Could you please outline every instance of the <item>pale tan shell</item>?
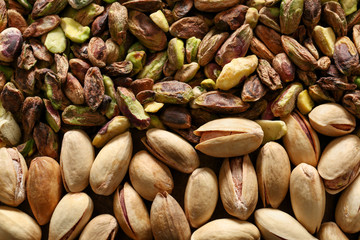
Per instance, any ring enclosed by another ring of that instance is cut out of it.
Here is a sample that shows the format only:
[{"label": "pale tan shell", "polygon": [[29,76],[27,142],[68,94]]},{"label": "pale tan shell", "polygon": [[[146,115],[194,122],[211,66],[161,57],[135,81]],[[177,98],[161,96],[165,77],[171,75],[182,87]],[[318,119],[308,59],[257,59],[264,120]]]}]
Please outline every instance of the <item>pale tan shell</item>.
[{"label": "pale tan shell", "polygon": [[92,219],[85,227],[81,234],[78,240],[114,240],[116,235],[118,231],[118,224],[116,218],[109,214],[101,214]]},{"label": "pale tan shell", "polygon": [[25,213],[15,208],[10,207],[6,206],[0,206],[0,238],[5,240],[41,240],[42,233],[40,227],[35,220]]},{"label": "pale tan shell", "polygon": [[80,233],[90,219],[93,211],[93,203],[91,199],[87,194],[81,192],[79,193],[69,193],[64,196],[60,201],[56,207],[51,218],[49,228],[49,236],[48,240],[61,240],[65,235],[70,234],[66,239],[69,240],[75,239]]},{"label": "pale tan shell", "polygon": [[347,236],[345,235],[337,225],[336,223],[332,222],[326,222],[322,224],[319,231],[317,235],[318,235],[319,240],[348,240]]},{"label": "pale tan shell", "polygon": [[256,171],[258,179],[260,195],[262,199],[265,208],[268,204],[274,208],[278,208],[281,203],[284,199],[288,191],[290,179],[291,170],[290,161],[286,151],[279,143],[273,142],[267,142],[261,149],[256,162]]},{"label": "pale tan shell", "polygon": [[304,240],[315,240],[316,238],[311,235],[299,222],[290,215],[280,210],[276,209],[267,208],[263,208],[255,211],[255,224],[259,229],[263,238],[266,239],[281,239]]},{"label": "pale tan shell", "polygon": [[[347,134],[351,132],[355,129],[356,125],[356,120],[354,116],[348,112],[345,108],[338,104],[334,103],[324,103],[314,108],[309,114],[309,120],[312,127],[318,132],[324,135],[329,136],[341,136]],[[346,130],[341,128],[341,126],[336,127],[338,125],[346,126]]]},{"label": "pale tan shell", "polygon": [[185,191],[184,200],[184,205],[185,213],[189,222],[192,227],[197,228],[199,227],[208,221],[212,215],[215,209],[217,203],[218,197],[218,186],[217,177],[213,171],[209,168],[198,168],[191,174],[188,180]]},{"label": "pale tan shell", "polygon": [[359,212],[360,206],[360,177],[357,177],[353,183],[347,188],[344,191],[341,195],[338,201],[335,212],[335,220],[338,225],[344,232],[349,233],[355,233],[360,231],[360,210]]},{"label": "pale tan shell", "polygon": [[144,240],[148,240],[152,239],[152,234],[149,214],[145,205],[139,194],[126,182],[123,189],[118,188],[114,196],[114,201],[113,205],[114,209],[114,213],[122,229],[130,238],[135,239]]},{"label": "pale tan shell", "polygon": [[100,151],[96,157],[91,169],[90,174],[90,184],[92,189],[96,194],[108,196],[114,192],[121,182],[126,174],[131,157],[133,147],[131,135],[129,131],[119,135],[108,142]]},{"label": "pale tan shell", "polygon": [[70,130],[65,133],[63,138],[60,156],[60,160],[61,172],[64,185],[65,189],[69,192],[80,192],[84,190],[89,184],[89,180],[90,170],[94,161],[95,155],[94,147],[92,146],[91,141],[88,135],[82,130]]},{"label": "pale tan shell", "polygon": [[174,184],[173,180],[172,175],[169,168],[163,163],[159,161],[146,151],[142,150],[135,154],[130,162],[129,169],[129,176],[132,184],[134,188],[141,196],[147,200],[152,201],[155,197],[158,192],[166,191],[171,194]]},{"label": "pale tan shell", "polygon": [[312,235],[319,230],[325,211],[326,198],[325,189],[322,181],[315,167],[305,163],[301,163],[296,167],[292,171],[290,179],[290,196],[292,208],[297,219]]},{"label": "pale tan shell", "polygon": [[256,150],[261,144],[263,139],[264,134],[261,126],[254,121],[242,118],[224,118],[211,121],[203,125],[193,132],[199,136],[204,132],[220,131],[229,132],[233,133],[230,135],[209,139],[200,143],[195,146],[196,149],[210,156],[223,158],[228,157],[233,157],[245,155]]},{"label": "pale tan shell", "polygon": [[203,226],[198,229],[191,235],[191,240],[233,240],[239,239],[244,240],[260,240],[260,233],[257,227],[253,224],[249,222],[236,219],[230,219],[225,218],[221,219],[217,219],[207,223]]}]

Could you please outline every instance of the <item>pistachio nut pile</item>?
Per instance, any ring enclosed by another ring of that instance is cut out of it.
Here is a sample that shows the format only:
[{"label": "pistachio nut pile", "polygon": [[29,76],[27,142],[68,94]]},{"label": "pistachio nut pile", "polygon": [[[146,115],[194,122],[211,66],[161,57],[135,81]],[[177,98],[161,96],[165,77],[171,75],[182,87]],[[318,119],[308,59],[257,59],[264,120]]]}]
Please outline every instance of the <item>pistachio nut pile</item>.
[{"label": "pistachio nut pile", "polygon": [[325,240],[360,239],[360,116],[360,10],[356,0],[50,0],[0,0],[0,240],[71,240],[147,239],[166,240],[256,240],[260,239]]}]

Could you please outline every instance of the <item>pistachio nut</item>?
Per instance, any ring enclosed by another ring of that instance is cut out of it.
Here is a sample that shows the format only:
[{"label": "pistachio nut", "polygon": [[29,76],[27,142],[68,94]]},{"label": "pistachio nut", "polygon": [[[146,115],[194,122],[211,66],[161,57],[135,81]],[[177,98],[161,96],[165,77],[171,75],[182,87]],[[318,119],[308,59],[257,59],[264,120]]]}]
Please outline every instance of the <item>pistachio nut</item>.
[{"label": "pistachio nut", "polygon": [[96,194],[108,196],[114,192],[126,174],[131,157],[133,148],[131,135],[128,131],[120,135],[119,135],[108,142],[100,151],[97,155],[95,159],[91,168],[89,181],[92,189]]},{"label": "pistachio nut", "polygon": [[44,44],[48,51],[49,51],[52,53],[61,53],[65,51],[66,47],[66,39],[65,34],[61,28],[62,27],[58,27],[54,29],[47,34],[46,37]]},{"label": "pistachio nut", "polygon": [[194,36],[201,39],[204,37],[209,30],[208,24],[206,22],[204,18],[196,16],[192,16],[194,17],[185,17],[178,20],[171,25],[169,29],[170,34],[174,37],[185,39],[187,39]]},{"label": "pistachio nut", "polygon": [[321,0],[304,0],[304,4],[302,18],[303,23],[310,29],[313,29],[316,24],[320,21],[321,15]]},{"label": "pistachio nut", "polygon": [[276,209],[266,208],[262,208],[264,209],[259,209],[255,211],[255,224],[259,229],[263,238],[266,239],[288,239],[301,240],[305,239],[312,240],[316,240],[316,238],[311,235],[299,222],[290,215],[280,210]]},{"label": "pistachio nut", "polygon": [[146,151],[142,150],[135,154],[130,162],[129,171],[129,175],[131,183],[136,191],[144,198],[149,201],[153,201],[155,197],[158,192],[168,192],[170,195],[174,186],[174,182],[171,173],[169,169],[166,165],[159,161]]},{"label": "pistachio nut", "polygon": [[317,166],[318,161],[320,154],[320,143],[317,135],[309,123],[302,114],[297,111],[293,111],[293,112],[286,116],[281,118],[282,122],[283,120],[287,126],[288,131],[283,138],[283,142],[286,149],[289,155],[291,162],[296,166],[303,162],[309,164],[313,166]]},{"label": "pistachio nut", "polygon": [[[28,24],[21,13],[14,9],[8,9],[6,17],[6,10],[5,12],[3,11],[7,9],[5,8],[7,7],[2,5],[1,8],[2,9],[1,16],[1,31],[5,30],[7,24],[9,28],[10,27],[14,27],[17,28],[23,33],[28,26]],[[5,5],[5,1],[3,1],[4,5]]]},{"label": "pistachio nut", "polygon": [[27,180],[28,170],[25,160],[16,148],[8,148],[2,147],[0,150],[0,160],[1,164],[0,175],[0,187],[2,190],[0,193],[0,201],[10,206],[14,206],[15,207],[19,205],[24,201],[26,197],[25,186]]},{"label": "pistachio nut", "polygon": [[175,106],[169,106],[164,109],[160,116],[161,121],[167,126],[171,128],[180,129],[187,129],[191,127],[191,116],[188,110],[179,106],[173,105]]},{"label": "pistachio nut", "polygon": [[282,91],[273,102],[271,106],[271,110],[275,117],[283,117],[289,114],[294,110],[297,97],[303,89],[303,88],[302,84],[298,82],[295,82],[290,84],[284,89]]},{"label": "pistachio nut", "polygon": [[118,2],[113,2],[110,6],[108,13],[108,22],[109,30],[112,40],[113,40],[120,45],[125,41],[126,36],[126,32],[128,28],[128,13],[126,7],[125,7]]},{"label": "pistachio nut", "polygon": [[322,53],[330,57],[332,57],[334,53],[335,42],[336,40],[335,34],[331,27],[327,27],[327,28],[317,25],[314,29],[312,34],[316,44],[318,46]]},{"label": "pistachio nut", "polygon": [[41,122],[35,126],[33,133],[33,137],[35,141],[36,146],[40,155],[51,157],[55,159],[58,159],[59,155],[58,153],[59,149],[59,140],[57,135],[52,129],[50,126],[44,123]]},{"label": "pistachio nut", "polygon": [[49,228],[49,240],[58,240],[65,239],[72,240],[76,238],[80,233],[90,219],[94,208],[93,201],[86,193],[80,192],[78,193],[69,193],[64,196],[60,201],[56,207],[51,217]]},{"label": "pistachio nut", "polygon": [[85,101],[90,108],[94,111],[96,111],[99,107],[104,97],[105,91],[105,89],[102,75],[101,74],[100,69],[97,67],[92,67],[87,70],[84,80],[84,91]]},{"label": "pistachio nut", "polygon": [[262,82],[264,84],[274,91],[283,87],[281,82],[280,75],[273,69],[271,65],[268,61],[264,59],[260,59],[259,62],[257,69],[257,71],[258,75]]},{"label": "pistachio nut", "polygon": [[259,124],[261,127],[264,133],[262,144],[264,144],[268,142],[277,140],[282,138],[287,132],[287,128],[286,123],[280,120],[256,120],[255,122]]},{"label": "pistachio nut", "polygon": [[259,13],[257,9],[253,7],[250,7],[247,11],[245,17],[244,25],[245,24],[249,24],[252,29],[254,29],[256,26],[258,22],[259,18]]},{"label": "pistachio nut", "polygon": [[29,169],[27,182],[26,187],[28,201],[35,217],[37,221],[40,225],[44,225],[49,222],[54,210],[61,198],[62,190],[62,183],[60,167],[58,163],[53,159],[49,157],[35,157],[31,162]]},{"label": "pistachio nut", "polygon": [[147,148],[153,155],[166,164],[171,167],[181,172],[187,173],[191,173],[200,165],[199,158],[194,148],[187,142],[176,134],[169,132],[165,130],[159,129],[153,128],[155,129],[149,129],[146,133],[146,139],[142,139],[142,141]]},{"label": "pistachio nut", "polygon": [[188,63],[195,62],[197,62],[197,56],[199,47],[201,43],[201,40],[195,37],[191,37],[186,40],[186,45],[185,49],[186,59]]},{"label": "pistachio nut", "polygon": [[341,195],[336,206],[335,214],[335,218],[336,222],[343,231],[347,233],[355,233],[360,231],[360,214],[359,210],[360,204],[360,200],[359,196],[360,192],[360,179],[358,176],[351,185],[347,188],[344,191]]},{"label": "pistachio nut", "polygon": [[21,48],[23,41],[22,33],[17,28],[11,27],[4,30],[0,33],[0,61],[7,62],[12,62],[18,54]]},{"label": "pistachio nut", "polygon": [[194,78],[198,72],[199,68],[200,70],[200,66],[199,64],[195,62],[192,62],[188,64],[184,64],[179,70],[177,70],[175,74],[174,79],[179,81],[182,82],[188,82]]},{"label": "pistachio nut", "polygon": [[302,91],[301,91],[297,97],[297,101],[296,103],[297,107],[302,114],[305,115],[312,111],[313,108],[315,104],[314,103],[307,89],[306,89]]},{"label": "pistachio nut", "polygon": [[357,50],[354,44],[349,38],[345,36],[338,39],[337,40],[335,44],[333,57],[337,68],[339,69],[339,71],[345,75],[350,75],[355,69],[359,63],[359,55]]},{"label": "pistachio nut", "polygon": [[237,239],[252,240],[256,240],[260,239],[260,233],[257,227],[253,224],[249,222],[236,219],[223,218],[221,219],[217,219],[207,223],[192,233],[191,240],[205,240],[209,239],[216,240],[230,240]]},{"label": "pistachio nut", "polygon": [[155,84],[154,83],[153,90],[155,93],[155,100],[158,102],[165,103],[178,104],[188,103],[193,96],[193,94],[191,86],[186,83],[181,82],[177,81],[165,81],[163,82],[159,82]]},{"label": "pistachio nut", "polygon": [[262,200],[264,207],[269,205],[274,208],[278,208],[285,197],[288,191],[291,171],[289,158],[287,153],[285,149],[279,144],[275,142],[267,142],[261,149],[256,162],[256,171],[258,179],[259,185],[260,196]]},{"label": "pistachio nut", "polygon": [[25,98],[24,97],[23,92],[15,86],[15,84],[11,82],[7,82],[4,86],[0,96],[1,100],[2,107],[4,110],[3,115],[7,111],[8,111],[12,114],[16,115],[17,113],[21,111],[21,108]]},{"label": "pistachio nut", "polygon": [[214,20],[215,26],[219,29],[224,31],[233,30],[233,31],[237,29],[244,23],[246,18],[246,14],[249,8],[248,6],[243,5],[239,4],[227,10],[219,12],[215,17]]},{"label": "pistachio nut", "polygon": [[261,144],[264,134],[260,126],[256,122],[242,118],[223,118],[221,119],[213,120],[203,125],[194,131],[195,135],[201,136],[200,143],[195,146],[196,149],[210,156],[217,157],[232,157],[241,156],[255,151]]},{"label": "pistachio nut", "polygon": [[328,25],[332,27],[338,37],[346,36],[347,32],[347,22],[344,10],[341,6],[337,1],[328,1],[322,5],[322,17],[326,22]]},{"label": "pistachio nut", "polygon": [[105,42],[100,38],[98,37],[92,37],[90,40],[88,47],[88,56],[91,63],[95,66],[100,68],[106,66],[107,54]]},{"label": "pistachio nut", "polygon": [[75,43],[82,43],[86,41],[89,38],[90,34],[90,28],[87,26],[83,26],[72,18],[71,18],[66,17],[61,19],[61,24],[60,22],[61,27],[65,34],[65,36]]},{"label": "pistachio nut", "polygon": [[184,64],[185,52],[184,43],[181,39],[175,38],[173,38],[169,41],[167,51],[168,57],[168,61],[170,65],[176,69],[180,69]]},{"label": "pistachio nut", "polygon": [[317,235],[318,235],[319,240],[348,240],[347,236],[344,234],[335,222],[326,222],[322,224],[319,230]]},{"label": "pistachio nut", "polygon": [[56,15],[49,15],[42,18],[36,20],[31,24],[27,27],[23,33],[23,37],[27,38],[30,37],[38,37],[56,28],[60,23],[60,17]]},{"label": "pistachio nut", "polygon": [[360,147],[360,138],[353,134],[349,134],[344,136],[336,138],[329,143],[325,148],[321,156],[318,166],[318,171],[321,177],[323,178],[325,187],[327,192],[331,194],[335,194],[341,191],[351,184],[360,173],[360,155],[358,150]]},{"label": "pistachio nut", "polygon": [[105,124],[106,122],[106,118],[98,112],[93,112],[89,107],[74,105],[68,105],[70,106],[66,107],[62,113],[62,120],[65,124],[81,126],[101,126]]},{"label": "pistachio nut", "polygon": [[255,102],[262,98],[267,92],[267,90],[265,86],[262,83],[257,75],[253,75],[245,80],[242,91],[241,95],[241,99],[246,102]]},{"label": "pistachio nut", "polygon": [[138,73],[137,78],[150,78],[154,80],[155,81],[160,79],[161,77],[163,67],[168,58],[167,51],[163,51],[161,52],[157,52],[151,55],[147,58],[147,61],[142,70]]},{"label": "pistachio nut", "polygon": [[41,229],[34,219],[27,214],[15,208],[10,207],[6,206],[0,206],[0,234],[1,238],[5,239],[14,240],[38,240],[42,239],[42,234]]},{"label": "pistachio nut", "polygon": [[17,145],[20,141],[22,136],[21,130],[18,124],[14,118],[11,112],[7,112],[3,106],[1,101],[0,103],[0,140],[6,144],[8,146],[13,146]]},{"label": "pistachio nut", "polygon": [[118,231],[118,225],[116,220],[112,215],[108,214],[101,214],[92,219],[85,227],[81,234],[79,238],[79,240],[97,240],[101,239],[114,240],[116,235]]},{"label": "pistachio nut", "polygon": [[279,20],[280,10],[278,7],[262,7],[259,11],[259,21],[263,24],[273,29],[278,32],[280,32],[280,24]]},{"label": "pistachio nut", "polygon": [[281,36],[279,33],[272,29],[263,25],[258,25],[255,29],[255,33],[258,38],[269,48],[269,50],[275,54],[279,54],[284,52],[281,42]]},{"label": "pistachio nut", "polygon": [[304,0],[283,0],[281,1],[280,10],[280,21],[281,33],[289,35],[295,32],[298,27],[300,23],[303,12],[304,2]]},{"label": "pistachio nut", "polygon": [[240,2],[236,0],[221,0],[223,1],[217,0],[195,0],[194,3],[195,8],[201,11],[210,12],[218,12],[234,6]]},{"label": "pistachio nut", "polygon": [[93,0],[69,0],[69,3],[72,8],[77,9],[81,9],[85,7],[90,4]]},{"label": "pistachio nut", "polygon": [[150,219],[152,231],[155,239],[161,240],[172,239],[178,239],[183,240],[190,239],[191,234],[190,227],[183,210],[179,204],[171,195],[166,192],[162,193],[158,193],[155,198],[151,206],[150,215]]},{"label": "pistachio nut", "polygon": [[97,16],[101,15],[104,11],[105,10],[103,6],[98,5],[94,3],[90,3],[89,5],[83,8],[78,11],[77,12],[74,17],[75,20],[84,26],[87,26],[91,24]]},{"label": "pistachio nut", "polygon": [[138,193],[132,188],[130,184],[126,182],[123,188],[118,187],[114,196],[113,206],[115,215],[122,229],[130,238],[135,239],[141,239],[145,240],[148,239],[152,239],[152,235],[151,228],[150,219],[148,211],[142,199]]},{"label": "pistachio nut", "polygon": [[198,168],[190,175],[186,186],[184,198],[184,207],[186,216],[189,222],[192,227],[197,228],[206,223],[211,217],[215,209],[217,203],[218,197],[218,187],[217,178],[214,172],[209,168]]},{"label": "pistachio nut", "polygon": [[169,30],[169,24],[164,14],[161,10],[159,10],[149,15],[152,21],[160,28],[165,32],[168,32]]},{"label": "pistachio nut", "polygon": [[69,100],[74,104],[76,104],[81,105],[85,103],[85,95],[83,87],[78,80],[72,73],[68,72],[66,82],[64,88],[64,93]]}]

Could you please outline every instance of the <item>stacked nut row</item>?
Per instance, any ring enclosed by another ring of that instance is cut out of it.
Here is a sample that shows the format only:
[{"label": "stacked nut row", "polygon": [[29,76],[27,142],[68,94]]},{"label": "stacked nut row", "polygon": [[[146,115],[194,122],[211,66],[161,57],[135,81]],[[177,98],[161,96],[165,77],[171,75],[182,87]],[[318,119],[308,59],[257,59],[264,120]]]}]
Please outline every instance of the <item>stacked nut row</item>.
[{"label": "stacked nut row", "polygon": [[[0,239],[98,239],[117,239],[123,233],[133,239],[339,239],[356,238],[360,230],[360,134],[356,122],[360,115],[360,63],[360,11],[356,0],[327,1],[323,0],[146,0],[115,1],[111,0],[0,0]],[[94,210],[102,204],[94,199],[101,196],[111,201],[111,214],[99,214]],[[175,177],[179,172],[188,180],[184,192],[178,192]],[[145,150],[134,152],[138,130],[144,130],[145,137],[141,140]],[[225,218],[216,219],[214,212],[219,204]],[[292,211],[285,212],[281,206],[289,198]],[[211,168],[208,158],[221,163],[217,169]],[[330,195],[335,195],[335,204],[326,203]],[[335,217],[324,218],[325,212]]]}]

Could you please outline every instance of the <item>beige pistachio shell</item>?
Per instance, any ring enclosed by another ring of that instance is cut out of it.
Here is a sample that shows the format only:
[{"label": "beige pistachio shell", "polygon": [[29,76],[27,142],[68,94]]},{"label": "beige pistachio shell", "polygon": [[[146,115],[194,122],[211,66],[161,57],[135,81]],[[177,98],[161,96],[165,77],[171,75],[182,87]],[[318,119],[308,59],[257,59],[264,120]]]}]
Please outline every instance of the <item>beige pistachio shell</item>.
[{"label": "beige pistachio shell", "polygon": [[198,167],[200,163],[199,158],[194,148],[186,141],[182,138],[175,134],[165,130],[154,128],[153,129],[149,129],[146,133],[147,138],[146,143],[149,151],[155,155],[158,159],[162,161],[169,166],[181,172],[186,173],[190,173]]},{"label": "beige pistachio shell", "polygon": [[253,224],[249,222],[236,219],[232,219],[222,218],[224,219],[219,219],[209,222],[195,231],[191,236],[191,240],[234,240],[238,239],[245,240],[260,240],[260,233],[257,227]]},{"label": "beige pistachio shell", "polygon": [[58,162],[53,159],[49,157],[37,157],[31,161],[26,188],[28,201],[35,217],[38,223],[41,225],[47,224],[50,220],[52,214],[54,210],[61,198],[62,190],[62,182],[60,168]]},{"label": "beige pistachio shell", "polygon": [[326,222],[322,224],[319,231],[317,235],[319,239],[320,240],[348,240],[347,236],[344,234],[335,222]]},{"label": "beige pistachio shell", "polygon": [[91,199],[87,194],[81,192],[79,193],[69,193],[64,196],[60,201],[56,207],[51,218],[49,228],[49,240],[60,240],[64,239],[71,240],[76,238],[80,233],[90,219],[93,211],[93,203]]},{"label": "beige pistachio shell", "polygon": [[356,126],[356,120],[354,116],[348,112],[345,108],[338,104],[334,103],[324,103],[314,108],[309,114],[309,120],[312,127],[318,132],[324,135],[333,137],[345,135],[352,132]]},{"label": "beige pistachio shell", "polygon": [[91,168],[94,161],[95,155],[94,148],[88,135],[82,130],[70,130],[65,133],[63,138],[60,156],[60,160],[61,172],[64,185],[65,189],[69,192],[79,192],[84,190],[88,186],[89,182],[89,177]]},{"label": "beige pistachio shell", "polygon": [[338,225],[344,232],[349,233],[355,233],[360,231],[360,210],[359,212],[360,206],[360,177],[357,177],[355,181],[347,188],[345,190],[341,195],[338,201],[335,212],[335,220]]},{"label": "beige pistachio shell", "polygon": [[280,210],[276,209],[267,208],[263,208],[255,211],[255,224],[259,229],[263,238],[266,240],[271,239],[281,239],[304,240],[304,239],[311,240],[317,239],[311,235],[299,222],[290,215]]},{"label": "beige pistachio shell", "polygon": [[210,156],[217,157],[233,157],[245,155],[256,150],[261,144],[264,134],[262,128],[254,121],[242,118],[224,118],[211,121],[203,125],[193,132],[200,137],[205,133],[213,132],[222,134],[206,140],[200,140],[200,143],[195,146],[196,149]]},{"label": "beige pistachio shell", "polygon": [[240,157],[227,159],[224,160],[220,170],[219,177],[219,184],[220,194],[223,205],[225,209],[229,214],[238,218],[242,220],[246,220],[252,213],[255,209],[258,199],[258,184],[255,170],[251,161],[248,155]]},{"label": "beige pistachio shell", "polygon": [[42,235],[41,229],[34,219],[25,213],[15,208],[10,207],[6,206],[0,206],[0,238],[5,240],[40,240]]},{"label": "beige pistachio shell", "polygon": [[167,240],[171,239],[186,240],[190,239],[191,234],[190,227],[183,210],[177,201],[170,195],[166,192],[163,193],[158,193],[155,198],[152,204],[150,214],[150,219],[152,231],[155,239],[158,240]]},{"label": "beige pistachio shell", "polygon": [[0,148],[0,190],[0,201],[10,206],[14,206],[15,207],[22,203],[26,199],[25,185],[27,178],[28,169],[25,161],[23,157],[16,148]]},{"label": "beige pistachio shell", "polygon": [[349,134],[344,136],[336,138],[329,143],[325,148],[320,159],[318,166],[318,171],[321,177],[323,178],[325,187],[327,192],[331,194],[336,194],[344,189],[359,175],[360,171],[360,138],[353,134]]},{"label": "beige pistachio shell", "polygon": [[324,185],[315,167],[305,163],[301,163],[296,167],[292,171],[290,179],[290,197],[292,206],[295,216],[300,223],[312,234],[313,234],[319,230],[325,211],[326,198]]},{"label": "beige pistachio shell", "polygon": [[291,170],[290,161],[286,151],[283,146],[278,143],[274,142],[267,142],[261,149],[256,162],[256,171],[258,179],[260,196],[261,196],[264,207],[269,205],[274,208],[278,208],[281,203],[284,199],[288,191],[290,179]]},{"label": "beige pistachio shell", "polygon": [[152,239],[151,227],[149,214],[145,205],[142,199],[138,193],[126,182],[122,189],[118,188],[114,196],[114,212],[117,219],[122,229],[130,238],[134,239],[145,240]]},{"label": "beige pistachio shell", "polygon": [[184,207],[186,216],[191,226],[195,228],[199,227],[208,221],[212,215],[215,209],[217,203],[218,197],[218,186],[217,177],[213,171],[209,168],[198,168],[191,174],[188,180],[185,191],[184,202]]},{"label": "beige pistachio shell", "polygon": [[153,200],[158,192],[162,192],[167,191],[170,195],[174,187],[174,183],[170,169],[166,165],[159,161],[146,151],[142,150],[135,154],[130,162],[129,169],[129,175],[131,183],[135,190],[144,198],[149,201],[153,201]]},{"label": "beige pistachio shell", "polygon": [[92,189],[96,194],[108,196],[114,192],[121,182],[126,174],[131,157],[133,148],[131,135],[129,131],[119,135],[108,142],[100,151],[96,157],[91,169],[90,174],[90,184]]},{"label": "beige pistachio shell", "polygon": [[103,214],[97,216],[90,221],[86,226],[82,232],[78,240],[114,240],[116,235],[118,231],[118,224],[116,218],[109,214]]}]

